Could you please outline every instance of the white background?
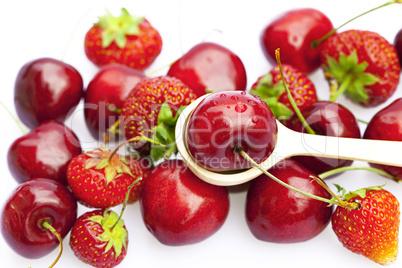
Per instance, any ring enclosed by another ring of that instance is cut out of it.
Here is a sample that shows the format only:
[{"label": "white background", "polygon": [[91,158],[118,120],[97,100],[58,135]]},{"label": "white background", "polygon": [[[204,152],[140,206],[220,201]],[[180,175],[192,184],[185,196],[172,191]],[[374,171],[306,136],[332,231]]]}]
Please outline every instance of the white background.
[{"label": "white background", "polygon": [[[164,42],[162,52],[157,60],[148,70],[154,70],[170,63],[196,44],[205,40],[220,43],[239,55],[246,67],[249,87],[261,75],[270,69],[259,45],[259,36],[265,25],[282,12],[298,7],[314,7],[325,13],[336,26],[367,9],[383,4],[382,0],[294,1],[289,0],[275,1],[222,1],[214,0],[192,1],[114,1],[84,0],[56,1],[52,0],[20,1],[4,1],[0,10],[1,39],[0,46],[0,99],[15,114],[13,102],[13,85],[18,70],[25,62],[42,57],[51,57],[64,60],[79,70],[86,86],[98,69],[85,58],[83,46],[84,35],[106,8],[118,15],[121,7],[126,7],[130,13],[145,16],[160,32]],[[307,242],[292,244],[278,244],[262,242],[254,238],[248,229],[244,216],[245,192],[230,192],[231,207],[227,220],[218,233],[201,243],[189,246],[171,247],[161,245],[146,229],[141,218],[138,203],[130,206],[124,217],[129,233],[129,254],[119,267],[227,267],[231,265],[253,267],[293,267],[299,265],[314,267],[380,267],[375,263],[344,248],[338,240],[329,225],[319,236]],[[358,20],[343,29],[353,28],[376,31],[392,42],[396,33],[401,27],[402,6],[392,5]],[[4,109],[0,108],[1,123],[0,162],[1,167],[0,190],[0,207],[17,184],[8,171],[6,160],[6,153],[11,143],[22,134],[16,124]],[[353,171],[326,182],[334,189],[333,183],[338,183],[350,190],[387,182],[385,187],[402,201],[402,185],[364,171]],[[40,259],[34,260],[26,259],[14,253],[0,236],[0,259],[3,267],[48,267],[57,254],[57,250]],[[85,150],[100,145],[89,136],[84,122],[81,103],[74,114],[66,123],[79,137]],[[368,121],[374,113],[398,97],[402,97],[402,85],[390,101],[376,108],[361,108],[340,97],[339,101],[353,111],[358,118]],[[65,238],[65,252],[56,267],[90,267],[75,258]],[[328,87],[320,70],[309,75],[316,85],[320,99],[328,98]],[[401,256],[392,267],[402,267]],[[355,162],[356,166],[367,166],[366,162]],[[79,215],[88,210],[80,205]],[[167,67],[153,75],[167,73]]]}]

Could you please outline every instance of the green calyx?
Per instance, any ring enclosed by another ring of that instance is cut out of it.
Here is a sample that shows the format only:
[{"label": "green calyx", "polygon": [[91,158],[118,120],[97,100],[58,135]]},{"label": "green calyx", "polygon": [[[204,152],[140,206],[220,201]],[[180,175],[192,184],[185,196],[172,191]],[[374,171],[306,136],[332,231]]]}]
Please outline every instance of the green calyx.
[{"label": "green calyx", "polygon": [[89,152],[85,153],[89,158],[86,161],[84,169],[88,169],[93,168],[99,170],[104,169],[105,177],[107,184],[122,175],[127,174],[134,177],[128,165],[127,159],[123,156],[119,155],[112,155],[113,151],[110,150],[102,146],[101,148],[93,150]]},{"label": "green calyx", "polygon": [[354,52],[349,55],[341,54],[337,60],[331,57],[327,56],[327,65],[323,67],[327,73],[337,80],[340,85],[337,91],[331,92],[330,100],[335,101],[340,95],[344,93],[348,97],[357,103],[367,103],[369,99],[369,96],[366,90],[366,86],[372,85],[378,82],[378,78],[374,75],[365,71],[367,68],[369,63],[365,62],[359,63],[357,53],[355,50]]},{"label": "green calyx", "polygon": [[126,229],[124,227],[124,221],[114,212],[110,210],[105,210],[103,215],[97,215],[89,218],[86,220],[95,222],[101,225],[104,232],[97,237],[98,240],[102,242],[107,242],[107,245],[105,249],[105,253],[113,248],[115,252],[115,259],[122,253],[123,248],[127,249],[128,234]]},{"label": "green calyx", "polygon": [[268,73],[259,80],[255,89],[250,90],[250,93],[256,95],[260,96],[261,100],[265,101],[271,110],[275,117],[282,120],[286,120],[290,118],[294,114],[292,110],[288,107],[282,103],[278,102],[279,97],[285,92],[285,87],[284,89],[283,83],[279,83],[273,84],[272,73]]},{"label": "green calyx", "polygon": [[118,47],[123,48],[125,47],[127,40],[126,35],[139,35],[140,32],[139,25],[144,19],[144,17],[134,16],[130,15],[126,9],[122,7],[122,12],[120,16],[116,17],[112,15],[109,11],[106,11],[106,15],[99,17],[99,22],[95,24],[97,26],[103,29],[102,38],[102,47],[108,47],[112,42],[116,43]]},{"label": "green calyx", "polygon": [[334,184],[337,189],[337,190],[340,195],[339,197],[344,200],[347,201],[348,201],[353,198],[358,196],[362,198],[365,198],[366,194],[367,191],[372,190],[381,190],[383,186],[373,186],[365,188],[362,188],[354,191],[346,192],[346,190],[342,187],[337,184]]},{"label": "green calyx", "polygon": [[163,158],[166,159],[170,157],[173,154],[177,152],[177,148],[175,142],[175,129],[177,121],[181,113],[187,106],[181,106],[173,117],[173,111],[166,101],[162,105],[158,115],[158,119],[157,124],[154,128],[153,135],[152,139],[157,143],[162,145],[154,144],[153,143],[150,153],[152,160],[156,161]]}]

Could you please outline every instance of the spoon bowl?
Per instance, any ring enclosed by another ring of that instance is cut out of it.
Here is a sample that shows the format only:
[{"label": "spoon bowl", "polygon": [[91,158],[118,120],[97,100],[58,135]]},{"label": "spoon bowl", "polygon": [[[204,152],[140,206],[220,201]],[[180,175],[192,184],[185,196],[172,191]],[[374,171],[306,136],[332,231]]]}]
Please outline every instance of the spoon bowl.
[{"label": "spoon bowl", "polygon": [[[265,170],[267,170],[283,159],[298,155],[312,156],[321,157],[363,161],[385,165],[402,166],[402,142],[396,141],[373,140],[353,138],[347,138],[308,134],[294,131],[286,127],[277,120],[278,132],[278,138],[274,150],[270,156],[260,164]],[[204,95],[196,100],[183,110],[177,122],[175,132],[177,148],[187,166],[201,179],[212,184],[224,186],[229,186],[241,184],[251,180],[263,174],[258,168],[254,167],[244,170],[237,170],[225,172],[219,172],[207,169],[197,163],[190,154],[187,147],[187,127],[193,111],[207,95]]]}]

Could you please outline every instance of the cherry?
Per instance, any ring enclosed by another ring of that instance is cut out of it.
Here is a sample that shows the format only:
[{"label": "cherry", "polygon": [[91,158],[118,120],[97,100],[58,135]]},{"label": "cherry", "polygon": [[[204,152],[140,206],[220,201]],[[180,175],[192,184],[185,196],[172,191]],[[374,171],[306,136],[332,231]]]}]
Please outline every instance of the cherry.
[{"label": "cherry", "polygon": [[83,95],[83,81],[81,75],[73,66],[58,60],[50,58],[40,58],[27,63],[20,69],[15,81],[14,96],[14,101],[17,113],[21,121],[29,128],[33,128],[43,122],[50,120],[55,120],[63,122],[68,115],[78,104]]},{"label": "cherry", "polygon": [[395,37],[394,41],[394,45],[396,49],[397,53],[398,56],[401,62],[402,62],[402,29],[400,30],[399,30]]},{"label": "cherry", "polygon": [[195,160],[205,168],[218,171],[248,168],[253,165],[238,153],[238,149],[242,149],[246,153],[256,162],[260,163],[269,157],[275,147],[277,136],[277,127],[275,118],[265,102],[257,96],[245,92],[233,91],[226,91],[228,92],[213,93],[205,98],[200,103],[195,109],[189,120],[187,132],[187,145],[190,153]]},{"label": "cherry", "polygon": [[228,191],[226,187],[209,184],[199,179],[185,164],[182,160],[176,159],[166,161],[161,163],[152,170],[148,177],[144,182],[140,199],[140,205],[142,217],[147,228],[156,239],[163,244],[175,246],[193,244],[204,240],[219,230],[225,221],[227,217],[229,209],[229,200]]},{"label": "cherry", "polygon": [[[368,124],[364,133],[363,138],[366,139],[389,140],[394,141],[402,141],[402,98],[398,98],[390,104],[379,111],[374,115]],[[371,166],[377,168],[386,172],[392,175],[398,180],[402,180],[402,169],[401,167],[382,165],[374,164],[370,163]]]},{"label": "cherry", "polygon": [[119,112],[122,107],[125,100],[131,91],[138,82],[145,77],[144,73],[120,64],[110,64],[100,68],[97,73],[90,82],[85,92],[84,103],[84,112],[86,124],[92,136],[97,139],[102,139],[108,131],[117,121],[120,114]]},{"label": "cherry", "polygon": [[7,153],[8,166],[11,173],[15,180],[20,183],[30,178],[37,177],[42,177],[55,180],[63,184],[67,184],[66,176],[66,172],[69,161],[75,156],[80,154],[82,150],[80,143],[75,133],[62,123],[55,121],[48,121],[42,123],[28,133],[17,139],[11,145]]},{"label": "cherry", "polygon": [[72,227],[77,217],[77,203],[73,195],[67,187],[53,180],[41,178],[33,178],[20,184],[12,193],[4,205],[1,216],[1,231],[4,238],[7,243],[15,252],[24,257],[29,258],[39,258],[53,251],[59,244],[58,237],[45,227],[47,224],[53,227],[62,239],[66,236]]},{"label": "cherry", "polygon": [[[360,128],[354,115],[347,108],[340,104],[327,101],[317,101],[301,112],[307,123],[316,134],[330,136],[356,138],[361,138]],[[332,158],[323,158],[308,156],[295,156],[294,159],[316,174],[320,174],[332,169],[351,165],[353,161],[349,160]],[[293,119],[289,119],[287,126],[295,131],[306,132],[301,121],[297,116],[293,116]]]},{"label": "cherry", "polygon": [[283,53],[282,62],[293,66],[305,73],[309,73],[315,70],[321,65],[320,54],[320,46],[314,48],[312,42],[324,36],[333,29],[333,25],[327,16],[318,10],[310,8],[290,10],[268,24],[263,30],[261,37],[261,46],[266,57],[273,65],[276,63],[275,50],[279,47]]},{"label": "cherry", "polygon": [[[255,237],[263,241],[281,243],[292,243],[305,241],[313,238],[323,231],[328,224],[332,214],[332,208],[325,203],[302,195],[284,187],[269,178],[265,175],[261,175],[250,182],[250,186],[247,193],[246,206],[246,219],[249,229]],[[284,182],[305,192],[328,199],[332,196],[310,176],[317,176],[292,159],[287,159],[279,162],[267,171]]]},{"label": "cherry", "polygon": [[175,77],[181,80],[185,84],[193,90],[198,97],[205,95],[207,91],[216,91],[239,90],[244,91],[246,90],[247,82],[246,70],[240,58],[227,48],[215,43],[208,42],[204,42],[196,45],[180,58],[173,63],[166,75]]}]

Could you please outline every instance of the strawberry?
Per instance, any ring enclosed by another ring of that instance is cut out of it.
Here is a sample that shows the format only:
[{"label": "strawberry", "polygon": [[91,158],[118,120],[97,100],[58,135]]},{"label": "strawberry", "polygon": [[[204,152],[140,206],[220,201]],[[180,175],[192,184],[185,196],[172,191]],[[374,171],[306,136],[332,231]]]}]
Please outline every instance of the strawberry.
[{"label": "strawberry", "polygon": [[125,256],[126,256],[128,243],[128,234],[123,220],[119,219],[118,215],[114,212],[110,210],[96,210],[86,212],[77,219],[71,231],[69,244],[74,253],[77,258],[86,263],[95,267],[114,267],[121,263]]},{"label": "strawberry", "polygon": [[121,113],[122,121],[125,131],[125,136],[127,140],[137,137],[145,137],[145,139],[150,139],[164,145],[164,146],[155,145],[151,147],[149,142],[143,140],[131,143],[136,150],[143,154],[148,155],[155,161],[163,157],[167,158],[176,151],[174,130],[176,122],[182,110],[189,104],[196,99],[195,93],[180,80],[176,78],[167,76],[161,76],[153,78],[144,78],[133,89],[123,105]]},{"label": "strawberry", "polygon": [[112,151],[106,148],[99,148],[81,154],[74,157],[70,162],[67,169],[67,180],[70,187],[79,202],[87,207],[106,208],[116,206],[123,203],[129,186],[136,180],[141,180],[143,173],[138,172],[139,168],[137,164],[132,170],[130,166],[134,167],[134,163],[129,164],[126,158],[116,153],[112,156],[111,161],[109,161]]},{"label": "strawberry", "polygon": [[158,31],[150,24],[148,20],[143,17],[133,16],[129,14],[127,10],[123,8],[121,16],[115,17],[109,13],[99,18],[99,21],[92,26],[86,34],[84,45],[86,55],[91,62],[98,66],[114,63],[119,63],[130,67],[137,70],[143,70],[153,63],[156,58],[160,53],[162,48],[162,39]]},{"label": "strawberry", "polygon": [[357,254],[361,254],[375,262],[384,265],[388,265],[396,260],[398,249],[398,241],[400,218],[400,210],[399,203],[395,196],[390,192],[379,187],[371,187],[348,193],[349,194],[343,195],[343,199],[349,202],[358,202],[360,205],[358,209],[354,210],[349,209],[338,206],[335,211],[332,217],[332,228],[341,243],[348,249]]},{"label": "strawberry", "polygon": [[[259,95],[263,101],[265,101],[277,119],[284,121],[288,120],[294,113],[294,109],[292,107],[283,85],[281,75],[277,65],[266,74],[258,78],[256,82],[252,86],[250,92],[252,94]],[[317,101],[317,95],[315,87],[311,80],[303,73],[296,68],[288,64],[282,64],[284,78],[293,97],[297,106],[301,111],[309,107],[313,103]]]},{"label": "strawberry", "polygon": [[338,90],[331,94],[331,100],[334,100],[343,93],[354,102],[366,107],[373,107],[383,103],[392,96],[396,89],[398,84],[401,70],[400,63],[394,46],[389,43],[386,39],[377,33],[368,31],[356,30],[348,30],[340,33],[336,33],[328,38],[322,45],[321,55],[324,65],[324,69],[330,77],[335,80],[340,85]]}]

